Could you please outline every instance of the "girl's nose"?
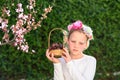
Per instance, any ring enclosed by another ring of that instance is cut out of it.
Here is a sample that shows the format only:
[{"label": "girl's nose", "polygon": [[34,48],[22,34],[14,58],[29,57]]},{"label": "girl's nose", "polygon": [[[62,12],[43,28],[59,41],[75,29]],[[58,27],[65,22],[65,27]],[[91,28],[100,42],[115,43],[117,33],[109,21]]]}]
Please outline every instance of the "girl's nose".
[{"label": "girl's nose", "polygon": [[74,47],[76,48],[80,45],[78,43],[75,43]]}]

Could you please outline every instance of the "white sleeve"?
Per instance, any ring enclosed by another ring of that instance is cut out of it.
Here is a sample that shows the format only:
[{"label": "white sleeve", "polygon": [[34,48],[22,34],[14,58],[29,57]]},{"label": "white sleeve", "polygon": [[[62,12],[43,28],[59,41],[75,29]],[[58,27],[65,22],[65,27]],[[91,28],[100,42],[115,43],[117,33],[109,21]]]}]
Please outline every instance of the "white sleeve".
[{"label": "white sleeve", "polygon": [[96,59],[90,59],[85,69],[85,72],[83,73],[78,72],[76,68],[75,69],[74,65],[72,61],[67,63],[67,67],[69,71],[70,75],[72,79],[73,80],[93,80],[95,74],[96,66]]},{"label": "white sleeve", "polygon": [[54,80],[64,80],[62,67],[61,63],[54,63]]}]

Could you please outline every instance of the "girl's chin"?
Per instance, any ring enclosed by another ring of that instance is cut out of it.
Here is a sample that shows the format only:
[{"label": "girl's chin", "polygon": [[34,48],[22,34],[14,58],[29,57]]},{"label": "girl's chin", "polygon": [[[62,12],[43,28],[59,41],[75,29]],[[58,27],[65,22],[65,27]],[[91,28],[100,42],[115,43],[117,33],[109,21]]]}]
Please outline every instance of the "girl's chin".
[{"label": "girl's chin", "polygon": [[75,55],[77,55],[81,53],[74,51],[70,54]]}]

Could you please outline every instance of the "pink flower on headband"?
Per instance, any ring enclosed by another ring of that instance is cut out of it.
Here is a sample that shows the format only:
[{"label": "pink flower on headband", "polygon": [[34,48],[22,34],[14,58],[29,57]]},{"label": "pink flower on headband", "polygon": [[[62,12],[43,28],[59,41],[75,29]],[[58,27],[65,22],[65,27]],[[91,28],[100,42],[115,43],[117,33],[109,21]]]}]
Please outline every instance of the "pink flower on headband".
[{"label": "pink flower on headband", "polygon": [[83,25],[81,21],[77,21],[73,23],[69,25],[68,24],[68,29],[69,31],[73,29],[81,29]]}]

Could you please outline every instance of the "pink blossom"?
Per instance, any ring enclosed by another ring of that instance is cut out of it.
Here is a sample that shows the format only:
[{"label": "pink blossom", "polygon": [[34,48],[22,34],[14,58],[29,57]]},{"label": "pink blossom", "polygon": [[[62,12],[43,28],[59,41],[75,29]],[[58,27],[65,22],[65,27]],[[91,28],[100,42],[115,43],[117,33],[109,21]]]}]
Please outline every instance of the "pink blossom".
[{"label": "pink blossom", "polygon": [[[33,12],[29,11],[31,12],[29,14],[25,14],[23,13],[24,9],[23,10],[22,5],[20,2],[17,6],[17,9],[15,9],[18,14],[16,23],[10,27],[11,30],[9,31],[12,31],[14,37],[12,38],[14,39],[9,40],[9,36],[8,34],[9,30],[6,28],[10,28],[8,26],[8,19],[4,19],[3,17],[3,20],[0,16],[0,22],[1,26],[0,24],[0,29],[2,29],[2,30],[5,34],[3,37],[2,41],[0,41],[0,46],[3,45],[10,43],[12,45],[16,46],[18,50],[23,50],[21,51],[27,52],[29,51],[29,47],[26,41],[26,39],[24,39],[24,36],[33,29],[38,28],[38,25],[39,27],[42,21],[44,19],[46,18],[47,18],[47,13],[51,12],[52,8],[52,7],[49,6],[49,8],[46,8],[44,13],[42,17],[41,16],[40,19],[38,22],[36,22],[34,17],[35,9],[34,11],[35,4],[35,0],[29,0],[30,2],[28,7],[30,8],[28,9],[33,9]],[[10,15],[10,10],[7,10],[5,7],[3,10],[5,15],[6,13],[9,17]],[[32,50],[33,53],[36,53],[34,52],[36,51]],[[44,18],[42,19],[41,18]]]},{"label": "pink blossom", "polygon": [[22,4],[20,2],[18,5],[17,3],[18,8],[22,8]]},{"label": "pink blossom", "polygon": [[2,22],[0,28],[2,28],[2,29],[8,26],[6,22]]},{"label": "pink blossom", "polygon": [[29,46],[27,45],[22,45],[21,48],[21,50],[25,51],[23,52],[28,52]]},{"label": "pink blossom", "polygon": [[22,4],[20,3],[16,6],[18,6],[18,9],[16,9],[17,14],[18,13],[23,12]]},{"label": "pink blossom", "polygon": [[17,11],[15,12],[19,13],[25,11],[21,8],[19,8],[15,10]]},{"label": "pink blossom", "polygon": [[17,42],[14,42],[14,46],[17,46],[18,45]]},{"label": "pink blossom", "polygon": [[32,8],[33,10],[33,6],[29,6],[30,11]]},{"label": "pink blossom", "polygon": [[28,15],[25,15],[21,18],[24,19],[26,21],[28,19]]},{"label": "pink blossom", "polygon": [[20,13],[18,16],[18,18],[22,18],[23,17],[23,13]]},{"label": "pink blossom", "polygon": [[10,10],[7,10],[6,13],[9,17],[10,15]]}]

